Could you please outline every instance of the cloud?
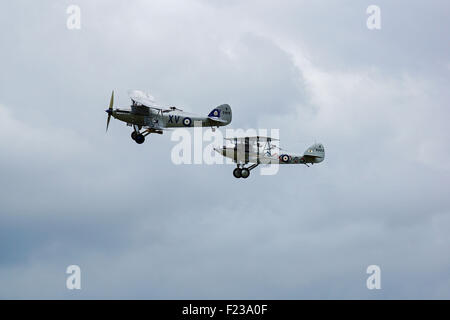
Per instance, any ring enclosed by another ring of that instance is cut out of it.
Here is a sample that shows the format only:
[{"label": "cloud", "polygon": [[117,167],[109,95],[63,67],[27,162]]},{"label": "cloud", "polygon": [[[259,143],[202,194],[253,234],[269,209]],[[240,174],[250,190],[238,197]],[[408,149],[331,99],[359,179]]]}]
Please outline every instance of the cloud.
[{"label": "cloud", "polygon": [[[365,5],[288,2],[281,5],[270,2],[244,3],[137,1],[132,4],[81,1],[82,29],[78,32],[65,29],[65,4],[47,1],[23,10],[23,3],[4,3],[1,11],[2,37],[7,45],[0,53],[3,64],[0,115],[0,208],[0,297],[8,298],[448,298],[448,259],[441,253],[447,251],[450,239],[446,234],[449,216],[448,186],[449,176],[446,120],[448,116],[448,92],[447,45],[431,35],[439,27],[445,27],[443,20],[428,21],[421,27],[411,24],[409,17],[419,17],[425,5],[414,2],[406,15],[401,4],[380,3],[384,22],[378,34],[365,29]],[[115,120],[105,135],[106,108],[112,88],[116,92],[116,107],[129,105],[126,89],[137,88],[150,91],[163,104],[180,106],[189,111],[207,114],[213,106],[226,102],[233,106],[233,128],[254,126],[280,129],[283,147],[301,152],[316,139],[325,144],[326,162],[313,167],[284,166],[276,176],[259,176],[255,170],[246,182],[231,177],[233,166],[175,165],[169,160],[173,143],[168,135],[150,135],[144,145],[132,144],[129,128]],[[82,270],[82,291],[72,293],[65,289],[65,269],[70,264],[79,264]],[[372,263],[382,266],[382,291],[374,292],[365,289],[366,268]],[[418,32],[413,49],[407,42],[415,36],[406,32],[409,27]],[[426,11],[439,16],[440,7],[427,4]]]}]

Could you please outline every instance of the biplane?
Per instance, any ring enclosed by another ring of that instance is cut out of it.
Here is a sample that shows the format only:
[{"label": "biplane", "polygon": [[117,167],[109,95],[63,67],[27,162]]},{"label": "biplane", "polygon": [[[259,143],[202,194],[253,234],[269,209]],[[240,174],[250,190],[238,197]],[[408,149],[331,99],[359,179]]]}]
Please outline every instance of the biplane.
[{"label": "biplane", "polygon": [[104,111],[108,114],[107,121],[106,132],[108,129],[111,117],[112,117],[124,122],[133,128],[131,137],[136,143],[141,144],[145,141],[145,137],[151,133],[163,134],[163,131],[171,128],[200,126],[205,127],[210,127],[214,130],[216,127],[225,126],[231,123],[232,119],[232,114],[231,107],[227,104],[223,104],[215,108],[206,116],[202,116],[186,112],[175,107],[169,107],[165,108],[156,104],[153,97],[150,95],[138,90],[130,90],[128,93],[131,100],[131,104],[130,108],[113,108],[114,100],[114,90],[112,93],[110,100],[109,108]]},{"label": "biplane", "polygon": [[[322,162],[325,157],[325,151],[322,143],[316,143],[312,145],[302,154],[296,154],[287,152],[271,142],[280,140],[269,137],[257,136],[252,137],[226,138],[227,144],[220,148],[214,148],[215,151],[221,154],[225,157],[231,158],[238,166],[233,171],[234,178],[248,178],[251,170],[262,164],[303,164],[307,166]],[[247,164],[250,164],[247,168]]]}]

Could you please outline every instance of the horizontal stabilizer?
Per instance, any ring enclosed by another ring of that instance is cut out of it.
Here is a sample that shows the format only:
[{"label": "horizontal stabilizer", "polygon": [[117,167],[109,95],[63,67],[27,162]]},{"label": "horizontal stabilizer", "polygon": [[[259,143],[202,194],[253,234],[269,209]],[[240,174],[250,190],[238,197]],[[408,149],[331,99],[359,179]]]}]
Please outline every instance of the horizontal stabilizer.
[{"label": "horizontal stabilizer", "polygon": [[217,117],[213,117],[209,116],[208,118],[211,120],[221,123],[226,124],[229,122],[225,120]]}]

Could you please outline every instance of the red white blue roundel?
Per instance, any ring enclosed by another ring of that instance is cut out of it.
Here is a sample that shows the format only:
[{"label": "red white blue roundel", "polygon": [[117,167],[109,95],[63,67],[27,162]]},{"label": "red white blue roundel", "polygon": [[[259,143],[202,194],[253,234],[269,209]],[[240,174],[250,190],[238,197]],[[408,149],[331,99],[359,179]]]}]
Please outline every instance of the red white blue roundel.
[{"label": "red white blue roundel", "polygon": [[285,154],[280,156],[280,160],[286,163],[290,161],[290,156]]},{"label": "red white blue roundel", "polygon": [[192,121],[189,117],[185,117],[183,120],[183,121],[184,126],[188,126],[187,127],[191,126]]}]

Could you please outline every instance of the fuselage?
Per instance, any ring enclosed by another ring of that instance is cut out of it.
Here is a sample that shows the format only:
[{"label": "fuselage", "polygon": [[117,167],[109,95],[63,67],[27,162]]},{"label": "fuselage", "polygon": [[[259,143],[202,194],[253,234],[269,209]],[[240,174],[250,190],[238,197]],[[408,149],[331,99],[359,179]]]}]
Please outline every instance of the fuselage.
[{"label": "fuselage", "polygon": [[189,127],[197,126],[210,127],[215,126],[215,127],[228,125],[226,123],[218,122],[206,117],[195,114],[177,110],[161,112],[156,112],[150,111],[149,114],[139,114],[133,113],[131,109],[115,109],[112,113],[112,117],[129,124],[141,126],[151,126],[155,123],[164,128]]},{"label": "fuselage", "polygon": [[247,152],[244,145],[240,145],[237,147],[229,147],[225,146],[221,148],[214,148],[214,150],[224,156],[229,158],[238,163],[250,163],[273,164],[277,163],[280,164],[310,164],[319,163],[323,161],[325,157],[325,152],[322,144],[314,144],[307,149],[304,154],[284,153],[280,154],[274,151],[259,151],[254,148],[250,148]]}]

